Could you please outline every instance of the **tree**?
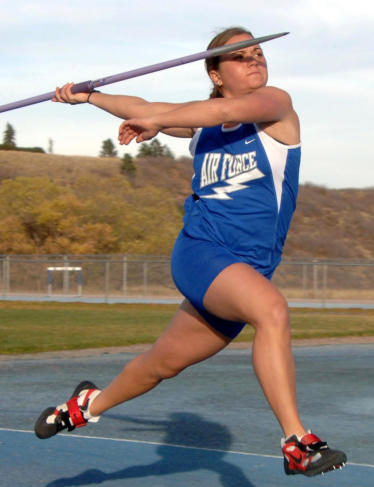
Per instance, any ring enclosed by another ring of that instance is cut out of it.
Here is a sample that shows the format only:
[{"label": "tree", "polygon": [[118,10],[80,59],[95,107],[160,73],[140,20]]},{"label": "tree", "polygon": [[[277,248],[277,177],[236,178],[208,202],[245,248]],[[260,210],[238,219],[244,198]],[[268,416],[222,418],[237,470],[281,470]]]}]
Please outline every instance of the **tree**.
[{"label": "tree", "polygon": [[126,174],[131,176],[135,174],[136,170],[136,166],[135,166],[133,157],[129,153],[125,153],[122,158],[122,161],[120,166],[120,170],[121,174]]},{"label": "tree", "polygon": [[167,145],[163,145],[159,142],[157,138],[155,138],[149,143],[144,142],[141,145],[138,152],[137,157],[166,157],[174,159],[174,155],[170,150]]},{"label": "tree", "polygon": [[16,147],[15,138],[15,131],[11,124],[7,122],[5,132],[4,130],[3,145],[5,147],[14,148]]},{"label": "tree", "polygon": [[117,155],[117,151],[111,139],[107,139],[102,142],[102,147],[99,155],[101,156],[99,157],[116,157]]},{"label": "tree", "polygon": [[163,156],[168,158],[173,159],[175,158],[173,153],[166,144],[162,146],[163,148]]}]

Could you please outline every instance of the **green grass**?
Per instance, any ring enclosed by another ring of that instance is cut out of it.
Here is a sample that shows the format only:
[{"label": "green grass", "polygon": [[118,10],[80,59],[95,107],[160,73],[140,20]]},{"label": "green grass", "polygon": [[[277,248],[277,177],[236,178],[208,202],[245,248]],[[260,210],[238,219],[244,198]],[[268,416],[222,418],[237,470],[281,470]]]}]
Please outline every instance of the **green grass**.
[{"label": "green grass", "polygon": [[[176,305],[109,304],[59,303],[0,302],[0,354],[16,354],[63,350],[70,350],[152,343],[165,328],[177,309]],[[336,310],[292,309],[291,314],[293,338],[312,338],[362,336],[374,336],[374,310]],[[248,325],[235,341],[251,341],[253,337],[252,329]]]}]

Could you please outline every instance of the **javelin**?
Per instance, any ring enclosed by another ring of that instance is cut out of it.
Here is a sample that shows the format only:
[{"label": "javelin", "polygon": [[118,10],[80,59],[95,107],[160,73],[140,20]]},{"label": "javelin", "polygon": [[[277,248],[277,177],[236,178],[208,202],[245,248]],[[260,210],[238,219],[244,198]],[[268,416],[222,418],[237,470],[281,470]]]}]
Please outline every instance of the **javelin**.
[{"label": "javelin", "polygon": [[[121,81],[141,76],[147,74],[182,65],[203,59],[219,56],[226,53],[241,49],[277,38],[288,34],[288,32],[274,34],[226,45],[218,47],[201,52],[152,65],[121,73],[92,81],[81,82],[73,86],[72,93],[84,92],[88,93],[99,87]],[[0,113],[11,110],[39,103],[50,100],[54,97],[55,91],[21,100],[0,106]]]}]

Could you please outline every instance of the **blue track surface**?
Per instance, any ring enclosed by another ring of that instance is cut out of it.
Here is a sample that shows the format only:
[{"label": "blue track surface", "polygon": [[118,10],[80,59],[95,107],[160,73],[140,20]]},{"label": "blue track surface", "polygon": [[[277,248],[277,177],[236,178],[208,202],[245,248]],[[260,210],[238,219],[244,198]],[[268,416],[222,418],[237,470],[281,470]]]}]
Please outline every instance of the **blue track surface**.
[{"label": "blue track surface", "polygon": [[64,402],[81,379],[91,379],[99,386],[106,385],[134,355],[128,353],[69,359],[7,361],[0,363],[0,456],[1,486],[12,487],[116,486],[167,487],[202,485],[224,487],[294,486],[370,487],[374,486],[374,395],[373,380],[374,346],[369,345],[296,348],[295,353],[298,375],[299,404],[304,422],[329,443],[346,451],[349,463],[345,470],[310,479],[301,476],[291,477],[284,476],[279,444],[281,432],[263,397],[252,370],[249,350],[227,350],[205,362],[192,367],[173,380],[167,381],[146,395],[118,407],[104,415],[97,425],[90,425],[68,435],[59,435],[48,440],[38,440],[32,432],[34,422],[43,408]]}]

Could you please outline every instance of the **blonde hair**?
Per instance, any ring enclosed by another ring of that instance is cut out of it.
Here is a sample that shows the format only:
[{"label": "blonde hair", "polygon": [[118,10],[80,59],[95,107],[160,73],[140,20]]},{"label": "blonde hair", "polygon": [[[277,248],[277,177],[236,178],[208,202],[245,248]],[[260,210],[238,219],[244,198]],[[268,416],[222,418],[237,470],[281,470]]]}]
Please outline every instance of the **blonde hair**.
[{"label": "blonde hair", "polygon": [[[211,49],[213,48],[222,46],[234,36],[243,34],[247,34],[253,37],[251,32],[241,27],[231,27],[222,31],[215,36],[208,45],[207,49]],[[205,61],[205,65],[208,75],[213,70],[218,70],[219,65],[220,61],[220,55],[215,57],[207,58]],[[210,94],[210,98],[218,98],[223,96],[218,86],[214,85],[214,86]]]}]

